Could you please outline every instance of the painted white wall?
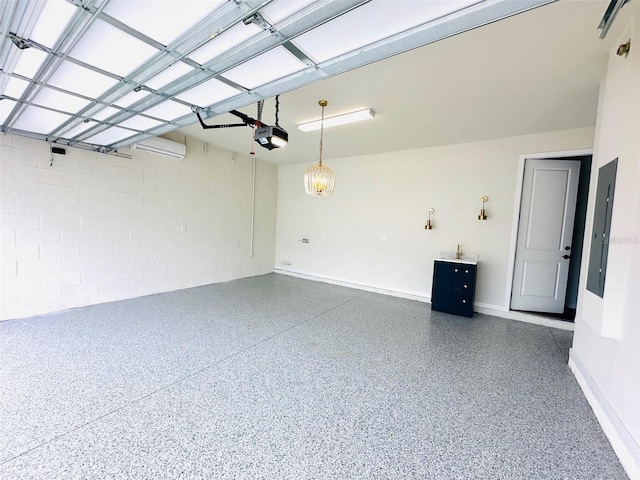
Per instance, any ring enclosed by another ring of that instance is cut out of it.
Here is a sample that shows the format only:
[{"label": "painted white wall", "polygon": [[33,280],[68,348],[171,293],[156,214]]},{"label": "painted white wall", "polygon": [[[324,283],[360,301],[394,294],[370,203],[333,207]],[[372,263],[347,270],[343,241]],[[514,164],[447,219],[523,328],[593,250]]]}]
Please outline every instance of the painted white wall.
[{"label": "painted white wall", "polygon": [[[302,175],[309,164],[284,165],[279,167],[276,251],[276,269],[385,290],[405,296],[422,299],[430,299],[434,258],[443,250],[454,251],[459,243],[465,253],[479,253],[476,305],[503,310],[508,309],[507,285],[513,215],[520,155],[530,153],[592,148],[594,129],[588,128],[470,143],[331,160],[324,162],[336,171],[336,189],[330,198],[316,198],[305,195]],[[477,220],[483,194],[488,196],[486,221]],[[424,229],[428,208],[434,208],[432,231]],[[329,129],[325,142],[329,147],[331,137]],[[308,244],[300,242],[303,237],[310,239]]]},{"label": "painted white wall", "polygon": [[572,367],[615,447],[631,478],[640,478],[640,316],[638,297],[640,289],[640,47],[640,6],[632,3],[624,8],[635,9],[633,17],[614,48],[631,38],[632,48],[627,58],[618,56],[611,50],[606,79],[601,85],[590,197],[590,205],[587,220],[583,265],[588,265],[598,168],[618,157],[618,165],[604,297],[601,298],[586,290],[586,267],[582,272],[573,348],[571,352]]},{"label": "painted white wall", "polygon": [[211,147],[206,152],[203,143],[187,137],[187,157],[181,161],[134,150],[132,160],[68,147],[66,156],[56,155],[51,167],[48,143],[17,136],[0,136],[1,182],[1,287],[0,318],[7,319],[223,281],[271,272],[274,264],[277,167],[257,160],[256,208],[254,257],[250,257],[252,159],[244,156]]}]

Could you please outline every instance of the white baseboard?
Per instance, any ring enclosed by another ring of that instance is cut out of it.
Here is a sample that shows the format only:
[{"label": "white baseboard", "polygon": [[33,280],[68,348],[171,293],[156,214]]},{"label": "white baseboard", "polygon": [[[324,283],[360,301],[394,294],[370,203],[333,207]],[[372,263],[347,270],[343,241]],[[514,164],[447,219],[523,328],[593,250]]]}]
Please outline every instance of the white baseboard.
[{"label": "white baseboard", "polygon": [[371,285],[367,285],[335,278],[331,277],[318,276],[313,274],[281,268],[282,267],[275,267],[273,272],[277,273],[315,281],[337,285],[396,297],[414,300],[427,303],[430,303],[431,297],[419,292],[415,292],[391,289],[386,287]]},{"label": "white baseboard", "polygon": [[572,347],[570,351],[569,366],[589,403],[604,432],[608,438],[625,471],[631,480],[640,480],[640,448],[618,417],[576,353]]},{"label": "white baseboard", "polygon": [[[375,285],[368,285],[331,277],[320,276],[305,272],[298,271],[280,267],[275,267],[273,272],[277,273],[320,282],[338,285],[376,293],[414,300],[427,303],[431,303],[431,296],[420,292],[399,290]],[[478,302],[474,302],[474,311],[493,316],[560,329],[574,331],[574,324],[554,319],[536,315],[532,315],[520,312],[511,311],[506,307]]]}]

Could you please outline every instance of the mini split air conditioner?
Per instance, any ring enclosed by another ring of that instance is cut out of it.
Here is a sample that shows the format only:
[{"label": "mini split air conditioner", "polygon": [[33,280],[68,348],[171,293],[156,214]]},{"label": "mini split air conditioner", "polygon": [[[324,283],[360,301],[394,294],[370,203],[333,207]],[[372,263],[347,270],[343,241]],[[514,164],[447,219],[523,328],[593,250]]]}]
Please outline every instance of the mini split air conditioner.
[{"label": "mini split air conditioner", "polygon": [[159,137],[151,137],[136,143],[132,144],[131,148],[169,157],[177,159],[184,159],[186,152],[186,145]]}]

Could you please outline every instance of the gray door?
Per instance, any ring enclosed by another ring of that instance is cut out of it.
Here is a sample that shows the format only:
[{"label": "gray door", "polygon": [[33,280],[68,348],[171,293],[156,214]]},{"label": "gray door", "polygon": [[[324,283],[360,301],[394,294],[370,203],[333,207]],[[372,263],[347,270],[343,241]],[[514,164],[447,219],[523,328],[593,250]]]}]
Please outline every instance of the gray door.
[{"label": "gray door", "polygon": [[526,160],[517,242],[511,305],[511,309],[540,312],[560,313],[564,311],[574,221],[580,168],[580,161],[566,160]]}]

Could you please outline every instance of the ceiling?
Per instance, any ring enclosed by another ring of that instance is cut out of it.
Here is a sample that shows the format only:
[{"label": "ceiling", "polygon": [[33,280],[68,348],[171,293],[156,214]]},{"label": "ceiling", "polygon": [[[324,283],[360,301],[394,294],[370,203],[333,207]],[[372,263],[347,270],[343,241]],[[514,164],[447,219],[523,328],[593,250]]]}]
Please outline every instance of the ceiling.
[{"label": "ceiling", "polygon": [[[427,147],[594,126],[596,117],[599,83],[605,75],[609,50],[620,34],[631,8],[622,9],[605,40],[599,40],[597,26],[608,5],[607,1],[562,1],[557,2],[294,90],[280,96],[280,123],[289,133],[289,143],[285,148],[269,151],[256,147],[257,158],[277,164],[318,161],[319,131],[304,133],[297,129],[297,124],[320,118],[319,99],[328,99],[325,115],[330,116],[370,107],[377,113],[374,120],[325,129],[323,160]],[[198,124],[183,128],[180,132],[233,151],[248,153],[250,145],[250,129],[203,130]],[[264,117],[266,121],[273,121],[274,100],[266,100]],[[226,113],[206,123],[226,123],[236,118]],[[255,105],[239,110],[255,117]]]},{"label": "ceiling", "polygon": [[546,5],[551,0],[210,0],[206,1],[92,0],[8,0],[1,3],[0,39],[0,119],[2,131],[105,152],[113,152],[147,137],[176,131],[234,151],[248,153],[251,148],[251,128],[203,130],[196,122],[196,110],[211,124],[239,122],[237,117],[224,113],[236,109],[257,118],[256,103],[266,98],[262,121],[275,124],[274,95],[280,94],[280,124],[291,136],[287,148],[268,151],[254,145],[259,158],[278,164],[315,161],[319,132],[301,133],[296,123],[319,118],[318,99],[328,99],[327,116],[367,107],[377,112],[375,120],[326,130],[325,159],[594,125],[598,83],[604,74],[608,49],[616,35],[615,26],[605,41],[599,41],[596,28],[608,2],[564,0]]}]

